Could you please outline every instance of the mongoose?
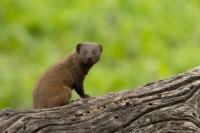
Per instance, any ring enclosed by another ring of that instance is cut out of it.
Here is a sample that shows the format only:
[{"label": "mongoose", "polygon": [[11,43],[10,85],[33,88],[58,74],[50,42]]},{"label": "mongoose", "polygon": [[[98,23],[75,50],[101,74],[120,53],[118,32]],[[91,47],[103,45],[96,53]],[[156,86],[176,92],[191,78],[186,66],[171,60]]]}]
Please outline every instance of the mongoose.
[{"label": "mongoose", "polygon": [[85,98],[89,97],[89,95],[85,94],[83,84],[85,76],[87,75],[90,69],[100,58],[103,49],[102,45],[96,43],[88,42],[84,42],[82,43],[77,44],[75,52],[74,52],[65,59],[57,64],[53,66],[42,76],[33,92],[33,107],[37,109],[38,108],[50,108],[58,106],[62,106],[68,104],[71,97],[71,92],[74,88],[80,97]]}]

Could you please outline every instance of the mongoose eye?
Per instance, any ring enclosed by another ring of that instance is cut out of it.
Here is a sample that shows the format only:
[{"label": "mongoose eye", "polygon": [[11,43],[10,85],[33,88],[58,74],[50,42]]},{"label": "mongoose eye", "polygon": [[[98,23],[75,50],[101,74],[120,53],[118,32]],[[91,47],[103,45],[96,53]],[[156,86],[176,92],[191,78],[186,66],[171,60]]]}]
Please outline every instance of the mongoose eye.
[{"label": "mongoose eye", "polygon": [[96,51],[92,51],[93,55],[96,55]]},{"label": "mongoose eye", "polygon": [[87,51],[85,51],[84,50],[83,55],[87,55]]}]

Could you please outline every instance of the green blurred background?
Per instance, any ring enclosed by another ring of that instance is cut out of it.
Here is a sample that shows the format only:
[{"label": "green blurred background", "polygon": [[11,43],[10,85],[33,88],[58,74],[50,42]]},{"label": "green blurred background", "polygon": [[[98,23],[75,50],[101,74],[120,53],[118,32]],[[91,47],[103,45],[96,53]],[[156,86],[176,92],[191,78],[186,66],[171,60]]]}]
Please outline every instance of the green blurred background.
[{"label": "green blurred background", "polygon": [[[100,62],[93,67],[85,81],[86,92],[92,96],[97,96],[104,95],[110,92],[116,92],[122,90],[134,88],[148,82],[168,77],[200,65],[200,59],[199,55],[200,45],[200,0],[0,0],[0,108],[32,108],[31,100],[32,90],[40,76],[48,67],[66,56],[73,51],[78,42],[87,41],[94,41],[102,44],[104,48],[103,54]],[[73,99],[79,98],[74,92]]]}]

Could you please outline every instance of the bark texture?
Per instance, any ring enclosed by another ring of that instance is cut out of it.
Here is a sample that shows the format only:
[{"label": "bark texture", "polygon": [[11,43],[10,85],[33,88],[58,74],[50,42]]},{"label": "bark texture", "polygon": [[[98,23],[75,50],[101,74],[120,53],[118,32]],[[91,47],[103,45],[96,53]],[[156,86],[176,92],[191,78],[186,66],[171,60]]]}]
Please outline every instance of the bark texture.
[{"label": "bark texture", "polygon": [[20,133],[33,133],[37,132],[42,133],[115,133],[113,132],[122,133],[174,133],[193,133],[200,132],[200,68],[196,68],[191,71],[172,77],[171,78],[150,83],[131,91],[125,91],[100,97],[96,97],[84,99],[81,99],[65,106],[48,109],[34,110],[33,109],[27,110],[18,110],[8,109],[0,111],[0,132],[11,133],[19,132]]}]

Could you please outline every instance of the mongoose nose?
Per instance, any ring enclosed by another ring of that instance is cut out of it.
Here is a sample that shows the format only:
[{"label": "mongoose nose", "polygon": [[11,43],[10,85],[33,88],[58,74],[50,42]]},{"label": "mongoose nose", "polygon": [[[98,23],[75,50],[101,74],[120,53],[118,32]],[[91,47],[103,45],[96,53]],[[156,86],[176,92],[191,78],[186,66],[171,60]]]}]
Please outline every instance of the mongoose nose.
[{"label": "mongoose nose", "polygon": [[91,62],[92,62],[92,58],[88,58],[88,61]]}]

